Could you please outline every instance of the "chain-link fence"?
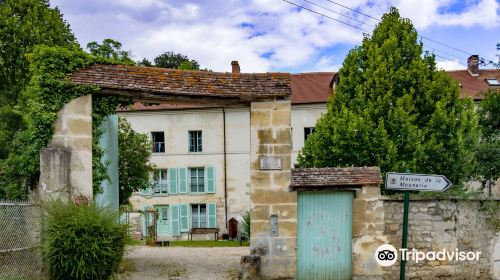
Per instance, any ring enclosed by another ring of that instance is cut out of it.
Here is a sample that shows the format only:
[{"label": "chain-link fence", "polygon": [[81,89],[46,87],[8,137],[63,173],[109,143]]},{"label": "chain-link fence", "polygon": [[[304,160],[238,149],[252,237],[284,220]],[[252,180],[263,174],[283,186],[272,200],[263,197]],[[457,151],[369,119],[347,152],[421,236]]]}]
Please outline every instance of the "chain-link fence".
[{"label": "chain-link fence", "polygon": [[25,279],[45,279],[44,274],[44,268],[41,251],[41,217],[42,211],[40,205],[32,202],[16,201],[0,201],[0,279],[12,280]]}]

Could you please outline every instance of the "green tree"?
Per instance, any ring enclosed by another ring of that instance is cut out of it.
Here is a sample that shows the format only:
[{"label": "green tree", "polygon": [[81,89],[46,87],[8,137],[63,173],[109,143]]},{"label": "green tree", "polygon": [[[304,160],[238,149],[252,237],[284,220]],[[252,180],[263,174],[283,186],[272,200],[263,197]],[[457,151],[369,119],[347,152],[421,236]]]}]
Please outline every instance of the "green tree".
[{"label": "green tree", "polygon": [[190,60],[187,56],[168,51],[154,58],[155,67],[174,69],[189,70],[199,70],[201,65],[195,60]]},{"label": "green tree", "polygon": [[480,142],[476,154],[476,159],[477,161],[475,173],[473,177],[481,183],[481,188],[483,192],[487,190],[488,196],[491,196],[491,191],[496,182],[500,177],[500,92],[490,91],[485,94],[485,99],[480,102],[478,112],[481,135]]},{"label": "green tree", "polygon": [[94,56],[98,58],[106,59],[112,61],[129,64],[135,64],[131,58],[131,53],[128,51],[122,50],[122,44],[118,41],[109,38],[103,40],[101,45],[94,41],[87,44],[87,50]]},{"label": "green tree", "polygon": [[298,157],[298,162],[301,167],[381,166],[382,172],[411,170],[412,172],[445,174],[455,185],[454,189],[460,190],[459,186],[467,177],[474,167],[474,152],[478,137],[476,117],[471,99],[459,100],[459,85],[443,71],[437,71],[434,56],[422,56],[422,43],[418,41],[418,34],[410,20],[401,18],[397,9],[393,8],[375,28],[371,36],[366,35],[361,44],[350,51],[338,73],[340,79],[333,95],[327,106],[327,113],[317,122],[315,132],[307,140]]},{"label": "green tree", "polygon": [[120,188],[119,195],[119,201],[120,205],[128,204],[128,200],[132,193],[140,190],[150,185],[150,174],[154,171],[153,167],[149,162],[152,150],[151,151],[152,144],[149,140],[147,135],[135,132],[124,118],[120,118],[119,125],[119,184]]},{"label": "green tree", "polygon": [[42,44],[49,46],[64,46],[69,47],[77,45],[76,39],[72,33],[68,24],[63,18],[58,8],[50,8],[48,0],[2,0],[0,4],[0,117],[0,159],[6,159],[10,143],[16,132],[23,128],[21,110],[24,106],[20,100],[20,94],[30,79],[29,62],[26,54],[32,52],[35,45]]}]

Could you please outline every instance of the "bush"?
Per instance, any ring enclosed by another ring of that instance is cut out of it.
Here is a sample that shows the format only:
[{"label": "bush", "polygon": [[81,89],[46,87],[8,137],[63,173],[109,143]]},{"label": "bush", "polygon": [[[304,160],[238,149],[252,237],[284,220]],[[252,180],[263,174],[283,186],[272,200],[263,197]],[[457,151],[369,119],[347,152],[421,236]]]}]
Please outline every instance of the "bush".
[{"label": "bush", "polygon": [[241,232],[249,239],[250,239],[251,227],[250,212],[248,211],[244,214],[241,227]]},{"label": "bush", "polygon": [[125,245],[128,238],[126,226],[119,224],[118,214],[108,209],[99,208],[94,205],[76,207],[73,203],[65,204],[59,201],[50,203],[44,207],[45,213],[43,239],[43,247],[44,259],[48,265],[50,277],[55,280],[62,279],[68,280],[73,279],[93,279],[97,280],[108,279],[117,271],[124,253]]}]

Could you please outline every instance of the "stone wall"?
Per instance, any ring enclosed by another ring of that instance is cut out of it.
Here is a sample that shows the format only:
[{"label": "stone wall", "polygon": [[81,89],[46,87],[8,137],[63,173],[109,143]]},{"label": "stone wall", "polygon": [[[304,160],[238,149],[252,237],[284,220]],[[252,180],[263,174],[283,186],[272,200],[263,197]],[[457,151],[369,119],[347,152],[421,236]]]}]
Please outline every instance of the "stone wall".
[{"label": "stone wall", "polygon": [[67,197],[72,199],[76,196],[83,195],[90,199],[93,197],[92,186],[92,99],[91,95],[86,95],[73,100],[69,103],[65,105],[59,113],[54,125],[54,132],[53,137],[48,146],[41,154],[41,167],[40,185],[38,193],[43,200],[45,196],[56,197]]},{"label": "stone wall", "polygon": [[[251,102],[251,175],[251,254],[260,255],[260,271],[262,276],[267,279],[272,278],[281,278],[294,277],[296,268],[295,262],[296,250],[296,231],[297,201],[296,192],[288,192],[291,179],[291,103],[289,99],[285,101]],[[270,219],[271,215],[277,215],[277,231],[275,235],[271,233]],[[265,161],[270,165],[263,168],[261,161]]]},{"label": "stone wall", "polygon": [[[479,261],[421,261],[417,263],[409,259],[407,266],[407,278],[416,280],[423,279],[500,279],[499,271],[494,272],[494,260],[499,257],[500,252],[495,252],[495,246],[500,246],[500,235],[489,222],[494,218],[481,210],[483,202],[474,200],[410,200],[408,240],[408,248],[426,252],[431,251],[439,251],[445,249],[453,252],[456,248],[460,251],[481,251]],[[397,248],[401,246],[401,238],[403,214],[403,202],[399,200],[384,200],[384,236],[388,236],[388,242]],[[399,260],[395,265],[383,270],[383,279],[399,279]]]}]

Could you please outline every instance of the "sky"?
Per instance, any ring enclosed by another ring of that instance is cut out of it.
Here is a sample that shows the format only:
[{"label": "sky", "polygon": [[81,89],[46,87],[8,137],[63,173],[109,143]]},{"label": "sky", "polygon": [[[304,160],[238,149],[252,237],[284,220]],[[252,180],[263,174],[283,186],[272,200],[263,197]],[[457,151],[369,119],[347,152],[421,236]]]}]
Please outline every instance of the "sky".
[{"label": "sky", "polygon": [[107,38],[118,40],[123,44],[123,49],[130,51],[135,61],[146,58],[152,61],[155,56],[167,51],[181,53],[199,62],[202,68],[223,72],[231,72],[231,60],[238,60],[242,72],[287,72],[296,73],[305,72],[338,71],[349,50],[360,44],[363,37],[363,30],[369,34],[378,22],[375,18],[379,18],[393,6],[397,7],[403,17],[410,19],[423,39],[424,49],[435,53],[438,66],[446,70],[465,69],[470,54],[477,54],[488,60],[495,59],[497,54],[496,44],[500,42],[500,0],[462,0],[377,0],[373,1],[359,0],[285,0],[327,16],[322,16],[280,0],[115,0],[111,1],[93,0],[51,0],[51,7],[58,6],[82,47],[93,40],[99,42]]}]

